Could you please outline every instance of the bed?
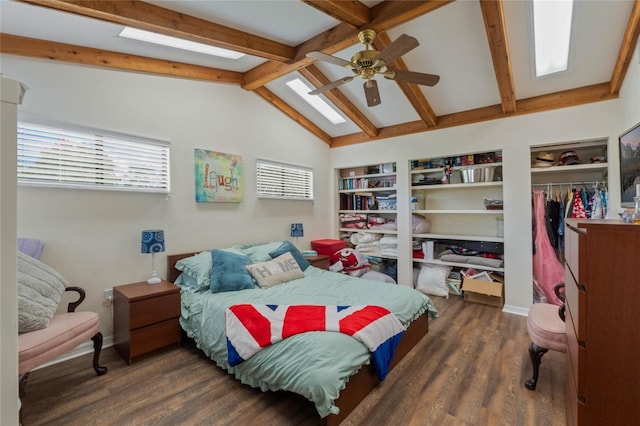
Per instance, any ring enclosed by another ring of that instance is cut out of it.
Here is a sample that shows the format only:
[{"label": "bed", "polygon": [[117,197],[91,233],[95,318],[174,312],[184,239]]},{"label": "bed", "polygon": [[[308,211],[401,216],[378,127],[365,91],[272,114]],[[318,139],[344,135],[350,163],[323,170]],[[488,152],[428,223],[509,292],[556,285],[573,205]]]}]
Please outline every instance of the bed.
[{"label": "bed", "polygon": [[[236,366],[230,366],[227,356],[227,341],[225,333],[225,310],[233,305],[244,304],[316,305],[373,305],[386,307],[407,329],[396,348],[390,368],[396,365],[428,331],[428,318],[437,318],[437,312],[427,296],[409,287],[362,279],[327,271],[303,264],[305,260],[295,247],[286,241],[282,242],[236,246],[226,249],[168,255],[168,279],[181,287],[181,326],[198,347],[220,367],[226,370],[243,383],[267,391],[283,390],[298,393],[313,402],[323,423],[328,425],[339,424],[379,382],[371,362],[371,354],[365,345],[347,334],[331,332],[310,332],[298,334],[266,347]],[[274,264],[273,258],[281,259],[291,253],[303,271],[297,271],[299,277],[262,288],[254,284],[238,290],[213,292],[221,275],[223,280],[235,282],[246,279],[247,265],[258,266]],[[230,256],[229,252],[236,256],[245,256],[243,264],[221,269],[222,260]],[[203,282],[193,281],[199,273]]]}]

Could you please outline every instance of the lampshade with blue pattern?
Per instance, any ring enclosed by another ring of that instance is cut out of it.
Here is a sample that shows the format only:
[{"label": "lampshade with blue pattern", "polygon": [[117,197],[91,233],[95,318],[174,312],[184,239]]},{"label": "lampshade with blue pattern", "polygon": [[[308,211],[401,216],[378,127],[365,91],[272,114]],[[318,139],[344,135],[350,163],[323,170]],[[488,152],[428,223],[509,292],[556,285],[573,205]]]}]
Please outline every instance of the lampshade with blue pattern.
[{"label": "lampshade with blue pattern", "polygon": [[162,230],[146,230],[142,231],[141,244],[141,253],[155,253],[164,252],[165,248],[164,231]]},{"label": "lampshade with blue pattern", "polygon": [[301,223],[292,223],[291,226],[291,231],[290,236],[296,238],[305,236],[304,235],[303,224]]}]

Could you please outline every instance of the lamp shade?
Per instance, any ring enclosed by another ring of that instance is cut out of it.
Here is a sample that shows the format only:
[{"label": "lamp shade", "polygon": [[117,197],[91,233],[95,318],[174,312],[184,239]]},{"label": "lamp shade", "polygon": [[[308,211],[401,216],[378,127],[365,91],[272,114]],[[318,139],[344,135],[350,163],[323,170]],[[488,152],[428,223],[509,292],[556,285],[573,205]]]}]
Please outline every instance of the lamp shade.
[{"label": "lamp shade", "polygon": [[141,244],[141,253],[157,253],[165,251],[165,247],[164,230],[146,230],[142,231]]},{"label": "lamp shade", "polygon": [[292,223],[291,226],[291,231],[290,236],[295,238],[302,237],[304,236],[303,225],[302,223]]}]

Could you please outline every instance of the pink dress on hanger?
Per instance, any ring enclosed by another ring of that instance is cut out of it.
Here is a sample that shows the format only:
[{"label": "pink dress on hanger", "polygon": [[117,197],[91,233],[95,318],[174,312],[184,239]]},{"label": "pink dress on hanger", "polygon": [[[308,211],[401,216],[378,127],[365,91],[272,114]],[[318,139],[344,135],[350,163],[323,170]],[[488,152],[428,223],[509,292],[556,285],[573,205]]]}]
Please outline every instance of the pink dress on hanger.
[{"label": "pink dress on hanger", "polygon": [[549,303],[561,305],[562,301],[558,299],[554,290],[555,286],[564,282],[564,268],[557,258],[546,231],[545,212],[545,205],[544,192],[534,189],[533,194],[534,222],[535,224],[533,233],[535,254],[533,256],[533,271],[534,277],[543,291]]}]

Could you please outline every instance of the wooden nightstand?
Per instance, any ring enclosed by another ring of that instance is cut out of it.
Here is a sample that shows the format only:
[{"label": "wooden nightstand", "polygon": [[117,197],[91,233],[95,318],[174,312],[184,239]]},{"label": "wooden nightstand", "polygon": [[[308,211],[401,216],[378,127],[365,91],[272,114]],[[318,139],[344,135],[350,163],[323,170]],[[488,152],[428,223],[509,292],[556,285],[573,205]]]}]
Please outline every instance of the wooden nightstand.
[{"label": "wooden nightstand", "polygon": [[178,321],[180,314],[180,288],[169,282],[163,281],[157,284],[149,284],[144,282],[118,286],[113,287],[114,329],[114,346],[123,358],[130,364],[134,358],[165,346],[180,343],[181,335],[180,326]]},{"label": "wooden nightstand", "polygon": [[328,270],[329,270],[330,264],[329,256],[325,255],[317,255],[315,256],[307,256],[305,257],[309,263],[313,266],[317,268]]}]

